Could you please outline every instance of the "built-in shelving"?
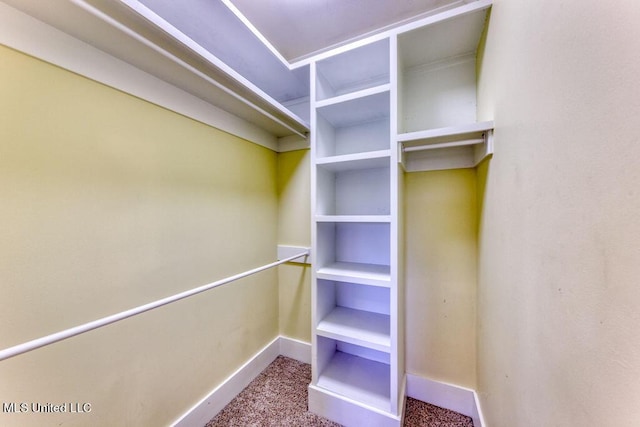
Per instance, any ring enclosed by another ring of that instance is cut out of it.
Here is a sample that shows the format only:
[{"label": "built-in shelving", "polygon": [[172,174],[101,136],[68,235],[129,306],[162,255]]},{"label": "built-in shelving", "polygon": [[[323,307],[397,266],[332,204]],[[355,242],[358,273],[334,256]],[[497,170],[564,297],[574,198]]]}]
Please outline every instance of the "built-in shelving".
[{"label": "built-in shelving", "polygon": [[384,223],[388,223],[392,220],[390,215],[316,215],[316,222],[331,222],[336,223],[341,222],[368,223],[366,222],[377,223],[375,222]]},{"label": "built-in shelving", "polygon": [[317,70],[315,83],[316,87],[316,96],[318,101],[339,96],[345,94],[357,92],[361,90],[389,83],[390,79],[390,72],[389,41],[386,39],[328,58],[317,63]]},{"label": "built-in shelving", "polygon": [[373,286],[390,287],[391,285],[390,267],[387,265],[358,263],[350,262],[341,262],[340,261],[330,263],[317,269],[317,278],[328,280],[347,280],[353,283]]},{"label": "built-in shelving", "polygon": [[486,19],[487,7],[474,9],[465,9],[443,21],[402,33],[398,37],[399,66],[398,99],[398,133],[396,140],[403,150],[400,160],[406,172],[474,167],[483,159],[492,153],[491,139],[493,122],[477,122],[476,109],[476,52]]},{"label": "built-in shelving", "polygon": [[392,184],[398,170],[397,152],[394,146],[395,127],[391,124],[393,87],[391,80],[391,40],[383,39],[319,61],[312,65],[312,183],[314,203],[312,296],[313,304],[313,371],[309,400],[309,409],[340,423],[349,423],[345,414],[327,410],[326,399],[358,411],[365,407],[365,421],[372,425],[386,424],[399,425],[399,409],[403,396],[396,372],[403,369],[398,366],[398,307],[392,307],[397,291],[397,252],[392,237],[397,235],[398,215],[396,189]]},{"label": "built-in shelving", "polygon": [[337,306],[330,313],[320,320],[316,329],[318,334],[326,337],[385,352],[390,352],[390,324],[389,315],[382,314],[363,310],[359,310]]},{"label": "built-in shelving", "polygon": [[312,381],[309,387],[309,409],[339,423],[396,427],[401,425],[404,397],[403,311],[401,197],[404,171],[431,170],[474,166],[492,152],[492,122],[477,122],[475,56],[490,1],[480,0],[443,12],[440,18],[430,16],[422,26],[412,23],[390,35],[367,44],[357,44],[335,56],[323,56],[311,62],[312,186],[313,212],[312,239],[313,253],[312,290]]},{"label": "built-in shelving", "polygon": [[[328,360],[317,381],[317,386],[382,411],[389,411],[390,401],[390,369],[389,364],[357,356],[351,353],[340,351],[336,348],[328,356]],[[328,347],[332,344],[324,344]]]},{"label": "built-in shelving", "polygon": [[401,152],[400,161],[407,172],[431,170],[466,168],[475,167],[485,158],[493,153],[493,120],[476,123],[402,134],[398,135],[397,140],[400,144]]}]

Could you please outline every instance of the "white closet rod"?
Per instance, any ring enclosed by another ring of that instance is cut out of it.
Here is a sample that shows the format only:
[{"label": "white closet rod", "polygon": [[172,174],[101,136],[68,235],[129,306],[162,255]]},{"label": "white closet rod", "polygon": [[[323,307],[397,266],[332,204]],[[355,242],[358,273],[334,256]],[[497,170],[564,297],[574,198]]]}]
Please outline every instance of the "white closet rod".
[{"label": "white closet rod", "polygon": [[418,146],[413,146],[408,147],[403,145],[403,152],[409,152],[426,150],[443,148],[447,148],[461,146],[480,144],[485,142],[485,138],[477,138],[479,139],[474,139],[458,141],[448,143],[430,144]]},{"label": "white closet rod", "polygon": [[293,260],[300,257],[309,255],[309,250],[303,252],[269,264],[235,275],[189,290],[109,316],[105,317],[71,328],[36,339],[0,351],[0,361],[58,342],[63,340],[125,319],[151,310],[180,300],[237,280]]}]

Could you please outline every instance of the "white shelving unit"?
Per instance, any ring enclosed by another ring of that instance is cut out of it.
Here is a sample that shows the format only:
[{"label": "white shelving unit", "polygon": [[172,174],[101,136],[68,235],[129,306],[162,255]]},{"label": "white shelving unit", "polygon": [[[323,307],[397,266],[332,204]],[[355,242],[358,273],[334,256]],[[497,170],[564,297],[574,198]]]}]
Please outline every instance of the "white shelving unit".
[{"label": "white shelving unit", "polygon": [[476,108],[476,56],[478,44],[485,25],[488,4],[479,3],[476,8],[464,8],[441,21],[405,32],[398,35],[399,68],[398,73],[398,134],[396,139],[403,150],[400,160],[406,172],[475,167],[480,161],[493,152],[492,143],[493,122],[477,123]]},{"label": "white shelving unit", "polygon": [[[397,373],[404,371],[398,350],[399,332],[397,317],[402,311],[398,305],[397,290],[398,282],[397,229],[398,225],[397,192],[398,159],[395,147],[395,122],[392,115],[395,86],[391,84],[391,71],[395,66],[391,39],[385,38],[312,63],[312,191],[314,219],[312,239],[314,249],[313,292],[313,378],[309,390],[309,409],[343,424],[350,424],[353,414],[362,413],[367,425],[400,425],[404,395],[403,377]],[[347,405],[348,411],[343,415],[333,409]]]},{"label": "white shelving unit", "polygon": [[401,426],[405,395],[403,258],[402,193],[404,172],[472,167],[492,152],[492,122],[476,122],[476,51],[491,0],[478,0],[372,38],[311,61],[312,242],[312,382],[309,387],[309,410],[344,425]]}]

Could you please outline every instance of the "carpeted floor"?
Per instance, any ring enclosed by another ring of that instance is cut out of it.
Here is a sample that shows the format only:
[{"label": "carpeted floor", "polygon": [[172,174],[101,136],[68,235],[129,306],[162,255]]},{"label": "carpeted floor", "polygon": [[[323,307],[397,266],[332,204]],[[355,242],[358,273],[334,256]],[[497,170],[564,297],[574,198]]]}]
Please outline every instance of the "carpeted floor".
[{"label": "carpeted floor", "polygon": [[[291,426],[310,427],[339,427],[339,425],[307,411],[307,387],[311,380],[311,366],[286,357],[280,356],[228,405],[214,418],[207,423],[205,427],[246,427],[250,426],[271,427]],[[404,427],[473,427],[472,421],[469,417],[413,399],[407,398]]]}]

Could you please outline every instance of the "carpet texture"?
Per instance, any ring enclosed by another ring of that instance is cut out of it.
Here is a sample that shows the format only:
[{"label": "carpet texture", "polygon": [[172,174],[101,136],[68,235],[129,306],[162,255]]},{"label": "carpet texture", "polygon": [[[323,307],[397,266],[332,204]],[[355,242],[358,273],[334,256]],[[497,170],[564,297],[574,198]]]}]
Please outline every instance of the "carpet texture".
[{"label": "carpet texture", "polygon": [[[307,387],[311,380],[311,366],[283,356],[279,356],[214,418],[207,423],[205,427],[280,427],[284,426],[309,427],[340,427],[337,424],[307,411]],[[472,421],[469,417],[413,399],[407,398],[404,427],[473,427]]]}]

